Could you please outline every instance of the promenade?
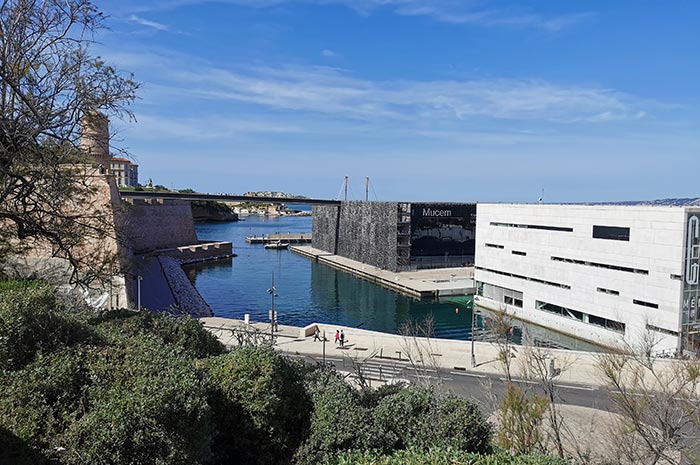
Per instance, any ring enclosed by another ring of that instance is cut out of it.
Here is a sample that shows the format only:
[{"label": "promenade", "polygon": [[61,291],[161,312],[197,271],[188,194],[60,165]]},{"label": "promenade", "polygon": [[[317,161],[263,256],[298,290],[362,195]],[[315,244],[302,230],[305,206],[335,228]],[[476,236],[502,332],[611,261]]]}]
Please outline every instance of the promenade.
[{"label": "promenade", "polygon": [[349,273],[374,283],[417,298],[433,298],[451,296],[474,295],[474,271],[473,267],[440,268],[424,270],[397,272],[386,270],[341,256],[308,246],[291,246],[290,251],[323,264]]},{"label": "promenade", "polygon": [[[327,324],[312,324],[304,328],[292,326],[280,325],[276,335],[276,349],[286,353],[306,355],[320,361],[323,355],[324,343],[313,340],[313,333],[316,326],[326,338],[325,350],[327,357],[342,358],[348,357],[360,361],[372,360],[386,362],[407,362],[408,358],[423,359],[422,367],[437,368],[463,376],[479,377],[494,376],[504,376],[503,365],[498,358],[498,346],[492,343],[474,342],[474,349],[477,365],[471,368],[471,341],[416,338]],[[564,368],[556,378],[557,384],[572,385],[586,390],[601,387],[603,382],[596,365],[599,354],[588,352],[553,349],[543,349],[553,361],[556,369]],[[243,321],[217,317],[206,317],[199,320],[226,345],[236,345],[231,329],[246,329],[247,325]],[[526,376],[523,369],[525,347],[514,345],[511,371],[513,378],[525,380]],[[342,330],[346,337],[344,349],[334,343],[335,330]],[[270,333],[270,323],[250,323],[251,327],[266,334]],[[672,364],[672,360],[661,360],[657,363]]]}]

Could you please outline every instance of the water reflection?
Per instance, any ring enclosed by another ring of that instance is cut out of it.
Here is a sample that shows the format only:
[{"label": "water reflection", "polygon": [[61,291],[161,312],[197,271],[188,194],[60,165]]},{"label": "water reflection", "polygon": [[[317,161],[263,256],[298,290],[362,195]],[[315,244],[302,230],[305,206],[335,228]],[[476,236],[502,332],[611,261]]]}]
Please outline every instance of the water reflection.
[{"label": "water reflection", "polygon": [[[187,274],[217,316],[241,319],[247,312],[253,321],[267,321],[270,299],[267,293],[273,272],[279,297],[274,300],[280,323],[301,326],[314,322],[356,327],[385,332],[397,333],[407,320],[423,320],[432,314],[436,337],[466,340],[470,339],[472,298],[467,296],[446,298],[440,301],[416,300],[287,251],[265,250],[262,245],[252,245],[245,242],[246,235],[260,235],[277,232],[310,232],[311,217],[267,218],[249,217],[245,222],[196,225],[200,240],[232,240],[237,257],[221,262],[210,262],[186,267]],[[557,346],[593,350],[595,346],[534,326],[513,321],[513,336],[517,343],[523,337]],[[477,340],[490,337],[479,316],[477,320]],[[482,309],[483,316],[487,317],[489,313]]]}]

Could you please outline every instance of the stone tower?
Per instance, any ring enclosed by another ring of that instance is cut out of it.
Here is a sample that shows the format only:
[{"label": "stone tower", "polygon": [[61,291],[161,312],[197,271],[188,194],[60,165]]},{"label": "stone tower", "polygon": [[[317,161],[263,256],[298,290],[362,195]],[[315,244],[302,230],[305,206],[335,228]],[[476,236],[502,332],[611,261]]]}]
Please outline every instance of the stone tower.
[{"label": "stone tower", "polygon": [[102,165],[103,169],[108,173],[111,158],[109,144],[109,119],[104,115],[97,111],[89,111],[82,117],[82,130],[80,146],[83,151],[94,159],[97,164]]}]

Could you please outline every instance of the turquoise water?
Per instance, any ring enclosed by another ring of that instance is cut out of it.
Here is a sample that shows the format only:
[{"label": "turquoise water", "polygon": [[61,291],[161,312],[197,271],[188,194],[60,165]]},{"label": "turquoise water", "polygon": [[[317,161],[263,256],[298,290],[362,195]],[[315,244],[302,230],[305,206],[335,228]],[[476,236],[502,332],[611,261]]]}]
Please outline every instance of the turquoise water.
[{"label": "turquoise water", "polygon": [[311,217],[247,217],[245,221],[235,223],[197,224],[197,233],[200,240],[218,240],[233,241],[236,256],[232,261],[206,263],[187,267],[188,274],[203,297],[218,316],[241,318],[248,312],[255,321],[267,321],[272,299],[265,291],[270,287],[273,272],[278,295],[275,304],[280,324],[305,325],[314,322],[336,324],[386,332],[398,332],[402,324],[408,320],[422,320],[429,315],[433,315],[436,336],[469,340],[471,320],[471,298],[464,297],[441,302],[417,300],[394,292],[348,274],[320,264],[286,250],[267,250],[261,245],[252,245],[245,242],[245,236],[261,234],[311,231]]},{"label": "turquoise water", "polygon": [[[435,337],[466,340],[471,339],[471,297],[449,298],[441,301],[419,300],[403,295],[300,256],[287,250],[267,250],[261,245],[252,245],[245,242],[245,236],[278,233],[311,231],[311,217],[251,217],[239,222],[198,224],[196,228],[199,240],[218,240],[231,241],[238,256],[230,260],[193,265],[185,268],[191,280],[217,316],[241,319],[248,312],[253,321],[268,321],[268,312],[271,307],[270,295],[265,292],[270,287],[273,273],[278,296],[275,300],[279,323],[301,326],[314,322],[335,324],[385,332],[397,333],[408,320],[421,321],[432,315]],[[540,328],[526,325],[527,333],[539,342],[551,343],[555,346],[588,350],[596,350],[595,346]],[[514,338],[516,343],[520,343],[523,333],[523,324],[515,323]],[[481,318],[477,317],[477,330],[481,325]]]}]

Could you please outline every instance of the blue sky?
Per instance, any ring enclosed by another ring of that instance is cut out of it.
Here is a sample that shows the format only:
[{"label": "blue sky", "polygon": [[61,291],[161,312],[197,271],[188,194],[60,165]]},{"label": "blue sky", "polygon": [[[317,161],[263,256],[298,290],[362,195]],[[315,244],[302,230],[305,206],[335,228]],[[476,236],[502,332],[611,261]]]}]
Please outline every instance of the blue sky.
[{"label": "blue sky", "polygon": [[355,199],[363,195],[365,176],[369,176],[379,200],[536,201],[543,188],[548,202],[627,200],[700,196],[700,3],[692,1],[659,2],[643,1],[532,2],[448,0],[124,0],[96,2],[108,16],[108,29],[99,33],[94,51],[143,83],[139,99],[132,107],[138,122],[112,121],[118,133],[114,145],[128,149],[140,168],[140,180],[208,192],[240,193],[250,190],[278,190],[322,198],[336,197],[344,176],[349,174]]}]

